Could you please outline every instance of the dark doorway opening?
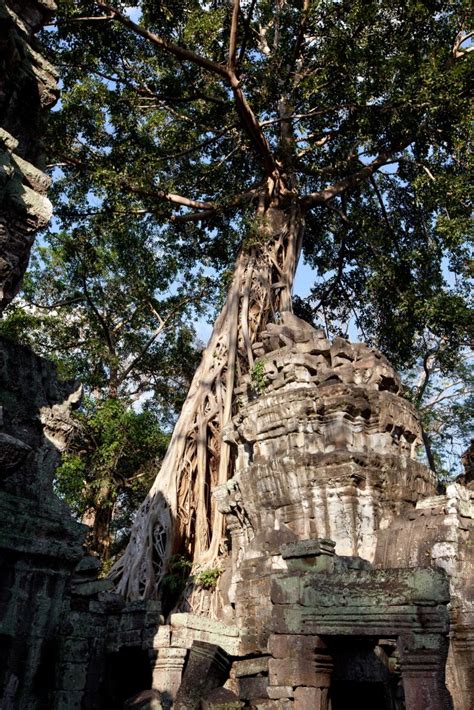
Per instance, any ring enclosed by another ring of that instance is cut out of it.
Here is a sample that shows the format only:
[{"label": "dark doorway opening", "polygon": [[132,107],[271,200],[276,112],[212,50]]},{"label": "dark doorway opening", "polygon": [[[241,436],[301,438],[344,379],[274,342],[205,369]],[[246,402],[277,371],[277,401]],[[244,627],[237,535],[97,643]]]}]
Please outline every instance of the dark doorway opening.
[{"label": "dark doorway opening", "polygon": [[392,707],[387,702],[388,699],[386,695],[384,684],[380,682],[358,681],[347,681],[342,680],[332,683],[331,692],[332,710],[348,710],[348,708],[360,708],[364,710],[385,710]]},{"label": "dark doorway opening", "polygon": [[396,639],[385,639],[346,637],[332,637],[325,640],[330,649],[334,664],[330,692],[332,710],[348,710],[348,708],[368,710],[404,710],[403,694]]},{"label": "dark doorway opening", "polygon": [[123,710],[123,705],[126,700],[144,690],[150,689],[152,684],[152,674],[148,652],[138,647],[123,647],[117,652],[108,654],[106,661],[106,682],[104,707],[108,710]]}]

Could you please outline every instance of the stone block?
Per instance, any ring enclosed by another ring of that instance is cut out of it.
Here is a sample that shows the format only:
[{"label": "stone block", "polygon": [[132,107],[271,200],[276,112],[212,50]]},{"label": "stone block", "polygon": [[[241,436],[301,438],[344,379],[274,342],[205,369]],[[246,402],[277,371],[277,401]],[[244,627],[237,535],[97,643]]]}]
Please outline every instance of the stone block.
[{"label": "stone block", "polygon": [[118,633],[119,644],[126,646],[141,646],[142,640],[142,632],[136,628],[135,630],[131,630]]},{"label": "stone block", "polygon": [[320,710],[327,710],[328,694],[328,689],[324,688],[324,689],[312,687],[296,687],[294,693],[294,710]]},{"label": "stone block", "polygon": [[80,574],[88,573],[92,573],[95,577],[98,573],[100,569],[101,565],[101,561],[96,557],[89,555],[85,555],[81,560],[75,569],[75,573],[82,573]]},{"label": "stone block", "polygon": [[77,638],[67,638],[62,642],[61,647],[61,656],[69,658],[76,659],[85,657],[88,653],[89,649],[89,643],[87,639]]},{"label": "stone block", "polygon": [[218,645],[195,641],[191,647],[180,687],[176,697],[175,710],[192,710],[199,707],[199,702],[202,697],[215,688],[222,686],[228,675],[230,660],[226,654]]},{"label": "stone block", "polygon": [[239,697],[245,700],[250,700],[262,698],[267,698],[268,677],[264,676],[260,676],[256,677],[243,677],[239,679]]},{"label": "stone block", "polygon": [[289,604],[297,602],[301,595],[300,578],[296,575],[289,577],[278,576],[273,578],[271,588],[271,600],[273,604]]},{"label": "stone block", "polygon": [[292,686],[268,686],[267,689],[268,698],[276,700],[293,698],[294,694]]},{"label": "stone block", "polygon": [[112,581],[107,579],[100,579],[81,583],[74,583],[72,589],[73,595],[88,596],[93,596],[103,592],[111,590],[114,586]]},{"label": "stone block", "polygon": [[309,662],[312,657],[313,652],[318,648],[326,648],[324,642],[316,636],[308,636],[288,634],[274,634],[269,637],[268,646],[268,650],[274,658],[282,659],[289,658],[293,656],[306,656]]},{"label": "stone block", "polygon": [[179,646],[183,645],[190,648],[194,639],[197,639],[207,643],[219,645],[227,654],[235,656],[239,655],[240,641],[240,629],[236,626],[230,626],[218,621],[188,613],[175,613],[170,616],[172,639],[173,645]]},{"label": "stone block", "polygon": [[239,710],[244,707],[244,703],[240,700],[235,693],[228,689],[221,687],[222,688],[217,688],[209,692],[206,696],[201,699],[200,710]]},{"label": "stone block", "polygon": [[145,614],[142,612],[138,613],[123,611],[120,618],[120,623],[119,627],[121,632],[136,630],[142,630],[145,625]]},{"label": "stone block", "polygon": [[60,691],[53,694],[53,705],[56,710],[82,710],[83,691],[73,692],[75,691]]},{"label": "stone block", "polygon": [[171,642],[171,627],[167,625],[163,625],[158,628],[155,632],[151,632],[147,629],[146,635],[145,635],[147,639],[151,637],[151,644],[152,648],[157,649],[164,648],[170,646]]},{"label": "stone block", "polygon": [[284,544],[281,548],[281,554],[283,559],[304,558],[313,558],[322,555],[334,555],[336,543],[328,539],[320,538],[318,539],[300,540],[295,542]]},{"label": "stone block", "polygon": [[60,668],[60,686],[58,689],[66,691],[83,691],[86,685],[87,671],[87,663],[65,663]]},{"label": "stone block", "polygon": [[189,628],[204,630],[219,635],[223,635],[233,637],[238,637],[240,632],[239,628],[235,626],[229,626],[219,621],[203,617],[188,613],[175,613],[171,615],[170,619],[171,627],[176,626],[178,627],[185,626]]},{"label": "stone block", "polygon": [[309,656],[305,663],[302,658],[293,658],[281,659],[270,659],[269,664],[269,680],[271,686],[304,686],[313,687],[317,685],[317,678],[314,664]]},{"label": "stone block", "polygon": [[268,666],[269,656],[261,656],[256,658],[246,659],[239,661],[235,661],[232,668],[236,677],[251,676],[257,675],[261,673],[268,673]]}]

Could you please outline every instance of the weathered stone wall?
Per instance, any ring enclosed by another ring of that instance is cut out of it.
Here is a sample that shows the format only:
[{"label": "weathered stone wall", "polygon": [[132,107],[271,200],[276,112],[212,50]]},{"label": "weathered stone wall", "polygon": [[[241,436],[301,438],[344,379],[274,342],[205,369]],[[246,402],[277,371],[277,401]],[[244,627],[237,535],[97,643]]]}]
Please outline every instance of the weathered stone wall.
[{"label": "weathered stone wall", "polygon": [[124,604],[123,600],[110,592],[112,585],[108,580],[97,579],[100,561],[84,554],[83,543],[88,528],[72,519],[69,508],[53,493],[53,475],[74,424],[70,410],[79,402],[80,390],[75,382],[58,382],[53,364],[37,356],[29,349],[0,338],[0,706],[2,710],[46,708],[56,710],[121,708],[126,698],[150,686],[156,656],[155,639],[160,622],[161,608],[158,602]]},{"label": "weathered stone wall", "polygon": [[50,700],[57,652],[57,636],[65,596],[68,592],[73,569],[83,555],[82,543],[87,529],[72,519],[66,506],[52,493],[52,477],[62,449],[73,426],[69,410],[78,401],[79,393],[76,382],[61,383],[57,380],[54,366],[27,349],[0,338],[0,703],[1,709],[39,707]]},{"label": "weathered stone wall", "polygon": [[53,0],[0,0],[0,226],[0,311],[5,307],[18,291],[22,277],[26,269],[32,244],[37,230],[46,226],[52,215],[51,205],[46,196],[50,183],[49,177],[42,172],[44,165],[43,148],[41,138],[43,131],[44,109],[52,106],[58,98],[57,75],[55,70],[37,50],[35,35],[52,16],[56,7]]},{"label": "weathered stone wall", "polygon": [[445,571],[449,580],[451,601],[449,607],[451,626],[447,674],[447,681],[453,697],[455,710],[464,710],[469,707],[474,694],[474,492],[471,482],[469,487],[455,483],[448,485],[445,494],[426,498],[418,502],[415,509],[394,520],[386,530],[380,532],[375,559],[376,566],[382,569],[424,567],[438,567]]}]

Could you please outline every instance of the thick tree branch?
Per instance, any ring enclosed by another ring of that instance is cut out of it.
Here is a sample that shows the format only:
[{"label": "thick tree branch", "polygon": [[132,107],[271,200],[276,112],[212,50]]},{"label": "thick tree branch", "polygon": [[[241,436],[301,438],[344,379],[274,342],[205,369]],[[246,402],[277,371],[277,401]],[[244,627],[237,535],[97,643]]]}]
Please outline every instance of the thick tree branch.
[{"label": "thick tree branch", "polygon": [[178,223],[197,222],[206,220],[212,217],[217,213],[218,209],[211,209],[213,210],[200,211],[183,214],[176,214],[172,215],[170,219],[174,223]]},{"label": "thick tree branch", "polygon": [[165,50],[179,59],[191,62],[207,70],[224,78],[228,79],[228,70],[225,66],[201,56],[170,41],[153,33],[129,19],[115,8],[105,3],[97,2],[99,8],[108,12],[111,18],[116,20],[126,27],[149,41],[156,46]]},{"label": "thick tree branch", "polygon": [[[288,75],[291,75],[295,68],[299,59],[306,29],[310,10],[311,0],[304,0],[302,12],[301,13],[299,29],[292,58],[289,64],[288,71]],[[295,77],[294,84],[297,85],[300,78],[297,74]]]},{"label": "thick tree branch", "polygon": [[121,180],[121,184],[131,193],[146,197],[150,197],[187,207],[200,210],[211,210],[215,209],[215,203],[193,200],[177,194],[169,193],[163,191],[143,188],[135,186],[124,180]]},{"label": "thick tree branch", "polygon": [[249,37],[251,33],[251,29],[250,25],[254,9],[256,4],[256,0],[252,0],[247,16],[243,16],[244,34],[243,39],[241,43],[239,55],[237,63],[240,64],[244,57],[246,50]]},{"label": "thick tree branch", "polygon": [[228,65],[229,71],[235,71],[236,62],[237,44],[238,19],[239,17],[240,5],[239,0],[233,0],[232,7],[232,15],[230,35],[229,42],[229,46]]},{"label": "thick tree branch", "polygon": [[173,215],[170,220],[176,223],[181,223],[201,221],[208,219],[219,213],[223,213],[240,205],[247,201],[249,201],[258,195],[261,189],[261,185],[260,185],[239,195],[228,201],[224,204],[215,204],[214,208],[204,211],[200,211],[179,215]]},{"label": "thick tree branch", "polygon": [[342,194],[349,189],[353,188],[372,176],[378,170],[385,165],[392,161],[394,154],[404,149],[412,142],[408,139],[393,148],[382,152],[378,157],[358,171],[327,188],[307,195],[302,198],[302,207],[309,208],[319,204],[324,204],[331,200],[338,195]]},{"label": "thick tree branch", "polygon": [[230,76],[230,82],[236,104],[236,110],[242,122],[244,129],[262,158],[267,173],[271,174],[275,172],[277,168],[276,162],[272,153],[269,145],[255,116],[243,93],[238,79],[233,72]]},{"label": "thick tree branch", "polygon": [[470,39],[474,38],[474,31],[465,32],[461,31],[457,35],[452,51],[452,56],[456,59],[463,57],[470,53],[474,51],[474,45],[472,44],[467,47],[462,48],[462,44]]},{"label": "thick tree branch", "polygon": [[181,60],[190,62],[224,78],[231,88],[234,96],[237,112],[241,120],[243,127],[263,161],[267,174],[272,174],[277,168],[276,162],[258,121],[242,91],[239,81],[234,71],[230,68],[201,56],[151,32],[129,19],[113,7],[98,1],[98,7],[108,12],[112,18],[139,35],[143,37],[159,48],[164,50]]}]

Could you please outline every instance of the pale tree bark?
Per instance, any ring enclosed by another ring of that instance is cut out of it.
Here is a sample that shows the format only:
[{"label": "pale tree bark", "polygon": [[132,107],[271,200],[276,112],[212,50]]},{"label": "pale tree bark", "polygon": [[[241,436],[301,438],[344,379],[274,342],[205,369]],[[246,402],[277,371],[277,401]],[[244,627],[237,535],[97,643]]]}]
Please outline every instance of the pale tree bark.
[{"label": "pale tree bark", "polygon": [[165,572],[166,560],[173,551],[184,547],[195,564],[211,564],[222,550],[224,522],[213,501],[212,490],[233,475],[229,445],[222,441],[221,432],[232,416],[233,393],[240,376],[253,367],[252,345],[266,325],[280,312],[291,310],[291,294],[294,276],[301,248],[304,222],[298,199],[287,193],[283,196],[278,194],[278,185],[274,186],[267,206],[262,195],[255,219],[255,228],[245,241],[237,260],[233,280],[224,306],[219,316],[173,433],[172,439],[161,469],[149,494],[137,514],[130,542],[123,556],[110,571],[118,592],[130,599],[144,598],[157,595],[160,580]]}]

